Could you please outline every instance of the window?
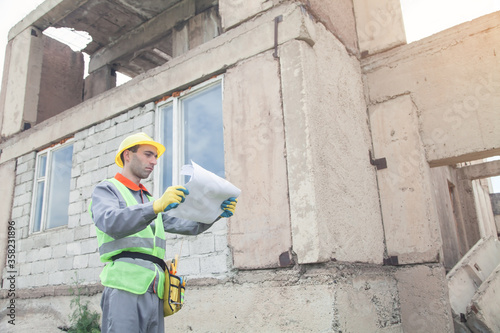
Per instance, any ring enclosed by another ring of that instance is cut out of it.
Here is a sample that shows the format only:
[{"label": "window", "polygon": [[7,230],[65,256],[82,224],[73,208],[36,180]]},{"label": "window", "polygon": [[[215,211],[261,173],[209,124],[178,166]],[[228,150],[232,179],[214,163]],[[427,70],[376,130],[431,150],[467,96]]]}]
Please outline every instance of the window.
[{"label": "window", "polygon": [[31,218],[31,232],[37,232],[65,225],[68,223],[68,211],[73,149],[73,143],[63,143],[37,153],[33,194],[33,204]]},{"label": "window", "polygon": [[185,164],[189,164],[192,160],[204,168],[224,178],[224,156],[222,110],[222,78],[216,78],[179,94],[175,97],[171,97],[164,102],[158,104],[158,119],[160,138],[161,143],[167,148],[158,164],[160,189],[161,193],[170,185],[184,184],[188,181],[180,175],[180,168]]}]

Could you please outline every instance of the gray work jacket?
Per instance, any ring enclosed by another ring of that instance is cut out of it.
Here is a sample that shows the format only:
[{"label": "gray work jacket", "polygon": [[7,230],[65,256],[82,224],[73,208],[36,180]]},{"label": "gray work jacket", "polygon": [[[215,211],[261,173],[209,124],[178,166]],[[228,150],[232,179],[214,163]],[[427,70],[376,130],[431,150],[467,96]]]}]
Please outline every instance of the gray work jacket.
[{"label": "gray work jacket", "polygon": [[[134,197],[137,201],[138,205],[128,207],[118,190],[111,182],[104,181],[97,185],[92,194],[92,202],[91,211],[95,225],[102,231],[115,239],[126,237],[142,230],[152,223],[157,216],[154,212],[153,207],[153,200],[150,203],[146,195],[150,195],[143,185],[139,187],[119,173],[114,177],[124,184],[131,192]],[[197,235],[209,229],[212,224],[206,224],[184,219],[169,216],[168,212],[162,213],[163,225],[165,232],[186,235]]]}]

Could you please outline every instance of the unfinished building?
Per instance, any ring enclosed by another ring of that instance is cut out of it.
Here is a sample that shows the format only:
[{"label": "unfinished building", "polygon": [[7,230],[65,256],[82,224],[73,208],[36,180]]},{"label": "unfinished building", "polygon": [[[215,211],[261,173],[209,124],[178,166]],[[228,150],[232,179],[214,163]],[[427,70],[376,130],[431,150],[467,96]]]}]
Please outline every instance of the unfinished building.
[{"label": "unfinished building", "polygon": [[[158,195],[167,185],[181,182],[178,169],[190,159],[226,178],[242,190],[235,216],[196,237],[170,236],[167,241],[167,257],[180,253],[179,273],[189,279],[184,309],[166,320],[169,332],[434,332],[500,331],[500,306],[492,291],[500,289],[498,233],[485,178],[500,175],[500,161],[481,162],[500,153],[500,63],[497,56],[500,39],[500,13],[490,14],[407,45],[399,0],[284,1],[274,0],[47,0],[10,30],[0,98],[0,172],[5,200],[0,203],[0,263],[2,270],[0,332],[51,331],[68,324],[72,286],[76,275],[95,310],[99,310],[101,272],[95,229],[86,209],[94,185],[120,171],[114,164],[114,151],[125,136],[141,131],[164,143],[170,153],[160,159],[156,172],[144,185]],[[82,51],[89,54],[88,74],[85,78],[83,55],[42,34],[48,27],[65,27],[89,33],[93,41]],[[132,77],[127,83],[116,87],[116,72]]]}]

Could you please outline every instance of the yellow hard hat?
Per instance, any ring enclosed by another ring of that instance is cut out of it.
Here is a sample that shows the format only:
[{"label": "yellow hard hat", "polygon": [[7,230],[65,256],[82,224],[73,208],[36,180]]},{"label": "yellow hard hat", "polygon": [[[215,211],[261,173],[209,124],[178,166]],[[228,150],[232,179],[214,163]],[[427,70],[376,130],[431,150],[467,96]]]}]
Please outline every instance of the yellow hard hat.
[{"label": "yellow hard hat", "polygon": [[123,163],[120,156],[126,150],[134,146],[139,145],[151,145],[156,147],[158,156],[159,157],[165,152],[166,148],[161,144],[155,141],[145,133],[141,132],[142,133],[137,133],[129,136],[122,141],[117,151],[115,158],[115,162],[119,167],[123,168]]}]

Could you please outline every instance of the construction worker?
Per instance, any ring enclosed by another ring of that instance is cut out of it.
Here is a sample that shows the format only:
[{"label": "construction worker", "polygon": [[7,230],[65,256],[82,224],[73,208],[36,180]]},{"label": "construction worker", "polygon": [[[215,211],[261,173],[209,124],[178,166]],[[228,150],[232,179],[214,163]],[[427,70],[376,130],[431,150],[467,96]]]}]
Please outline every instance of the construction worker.
[{"label": "construction worker", "polygon": [[[170,186],[159,199],[155,200],[140,182],[149,176],[157,163],[157,158],[164,153],[165,147],[148,136],[144,133],[138,133],[125,138],[121,143],[115,157],[116,164],[124,169],[113,178],[104,181],[97,185],[92,194],[90,213],[95,223],[101,261],[107,262],[100,276],[102,283],[105,287],[101,301],[102,315],[102,332],[149,332],[164,332],[163,298],[165,277],[163,260],[165,255],[165,232],[187,235],[197,235],[210,228],[211,224],[205,224],[169,216],[169,210],[174,209],[184,201],[189,192],[184,186]],[[231,216],[234,212],[237,199],[231,198],[222,203],[223,214],[218,218]]]}]

